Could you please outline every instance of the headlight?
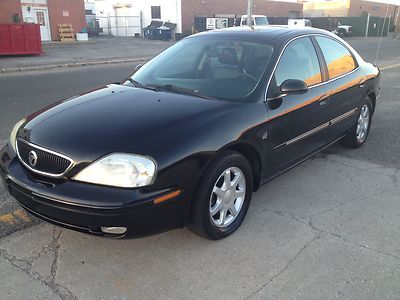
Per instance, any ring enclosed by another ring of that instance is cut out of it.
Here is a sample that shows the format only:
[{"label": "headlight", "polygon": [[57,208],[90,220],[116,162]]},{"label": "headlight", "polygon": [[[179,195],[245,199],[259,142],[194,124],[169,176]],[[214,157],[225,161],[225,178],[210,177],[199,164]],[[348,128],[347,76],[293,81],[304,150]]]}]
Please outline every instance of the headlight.
[{"label": "headlight", "polygon": [[16,152],[16,141],[17,133],[20,127],[25,123],[26,119],[24,118],[16,123],[13,128],[10,135],[10,144],[14,152]]},{"label": "headlight", "polygon": [[147,186],[151,184],[155,178],[156,168],[155,162],[150,158],[138,155],[119,153],[115,153],[106,156],[94,162],[73,177],[74,180],[97,184],[111,186],[130,188]]}]

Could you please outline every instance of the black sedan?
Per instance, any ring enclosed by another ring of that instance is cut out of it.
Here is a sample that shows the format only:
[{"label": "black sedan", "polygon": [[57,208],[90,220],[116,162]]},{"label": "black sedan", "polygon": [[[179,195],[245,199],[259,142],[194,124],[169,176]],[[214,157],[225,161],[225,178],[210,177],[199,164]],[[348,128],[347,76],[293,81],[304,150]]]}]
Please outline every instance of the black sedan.
[{"label": "black sedan", "polygon": [[240,28],[215,31],[189,36],[163,52],[137,70],[131,77],[119,84],[111,84],[90,93],[64,100],[31,115],[16,124],[11,134],[10,141],[0,152],[1,177],[10,192],[26,210],[42,219],[69,228],[94,234],[118,237],[131,233],[139,235],[187,225],[196,233],[211,239],[224,238],[239,228],[247,212],[253,192],[266,182],[339,140],[348,147],[360,147],[366,142],[379,93],[379,69],[361,58],[346,42],[326,31],[308,28],[288,28],[281,25],[259,28]]}]

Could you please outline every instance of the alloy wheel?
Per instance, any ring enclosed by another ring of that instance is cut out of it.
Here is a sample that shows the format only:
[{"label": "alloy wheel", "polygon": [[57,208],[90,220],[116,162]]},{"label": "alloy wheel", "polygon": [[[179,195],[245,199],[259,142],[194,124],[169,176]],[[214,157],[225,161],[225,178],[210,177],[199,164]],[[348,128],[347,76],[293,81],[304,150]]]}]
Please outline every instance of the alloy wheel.
[{"label": "alloy wheel", "polygon": [[215,183],[211,193],[209,204],[209,210],[210,218],[214,225],[221,228],[229,226],[238,216],[242,208],[246,194],[246,180],[243,172],[238,167],[231,167],[227,169],[220,175]]},{"label": "alloy wheel", "polygon": [[369,108],[367,104],[364,104],[361,109],[359,117],[357,123],[357,127],[356,134],[357,140],[360,144],[364,142],[366,138],[368,133],[370,116],[370,112]]}]

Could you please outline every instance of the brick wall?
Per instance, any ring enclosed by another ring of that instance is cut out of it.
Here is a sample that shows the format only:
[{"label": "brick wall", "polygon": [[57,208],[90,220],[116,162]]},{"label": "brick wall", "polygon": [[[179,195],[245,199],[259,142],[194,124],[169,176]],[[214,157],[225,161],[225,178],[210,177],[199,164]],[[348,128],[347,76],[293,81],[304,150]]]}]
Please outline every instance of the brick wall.
[{"label": "brick wall", "polygon": [[[190,33],[194,24],[194,16],[205,16],[212,17],[216,14],[235,14],[240,16],[247,13],[247,0],[182,0],[182,33]],[[265,0],[254,0],[254,5],[253,14],[259,14],[271,17],[288,17],[289,11],[299,12],[299,16],[302,16],[303,5],[301,3],[281,2]]]},{"label": "brick wall", "polygon": [[85,17],[84,0],[67,0],[69,1],[61,0],[48,0],[49,17],[51,26],[51,36],[53,41],[60,39],[58,33],[57,24],[72,24],[75,32],[80,32],[82,29],[87,27]]},{"label": "brick wall", "polygon": [[13,14],[19,14],[22,23],[22,17],[21,4],[19,0],[0,0],[0,23],[12,23],[12,18]]},{"label": "brick wall", "polygon": [[[349,15],[350,16],[361,16],[363,12],[365,12],[370,13],[372,17],[373,16],[384,17],[386,12],[387,4],[375,2],[368,2],[361,0],[351,0],[350,4]],[[389,9],[387,15],[387,17],[391,16],[392,18],[394,17],[395,7],[394,5],[389,5]]]}]

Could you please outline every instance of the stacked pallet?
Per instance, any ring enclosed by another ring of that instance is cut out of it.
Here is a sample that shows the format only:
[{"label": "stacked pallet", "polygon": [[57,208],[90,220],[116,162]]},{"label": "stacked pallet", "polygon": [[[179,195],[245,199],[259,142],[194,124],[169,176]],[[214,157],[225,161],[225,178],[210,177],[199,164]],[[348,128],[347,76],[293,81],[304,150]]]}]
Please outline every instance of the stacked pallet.
[{"label": "stacked pallet", "polygon": [[75,41],[75,36],[72,24],[59,24],[57,25],[58,29],[58,32],[61,42],[66,42]]}]

